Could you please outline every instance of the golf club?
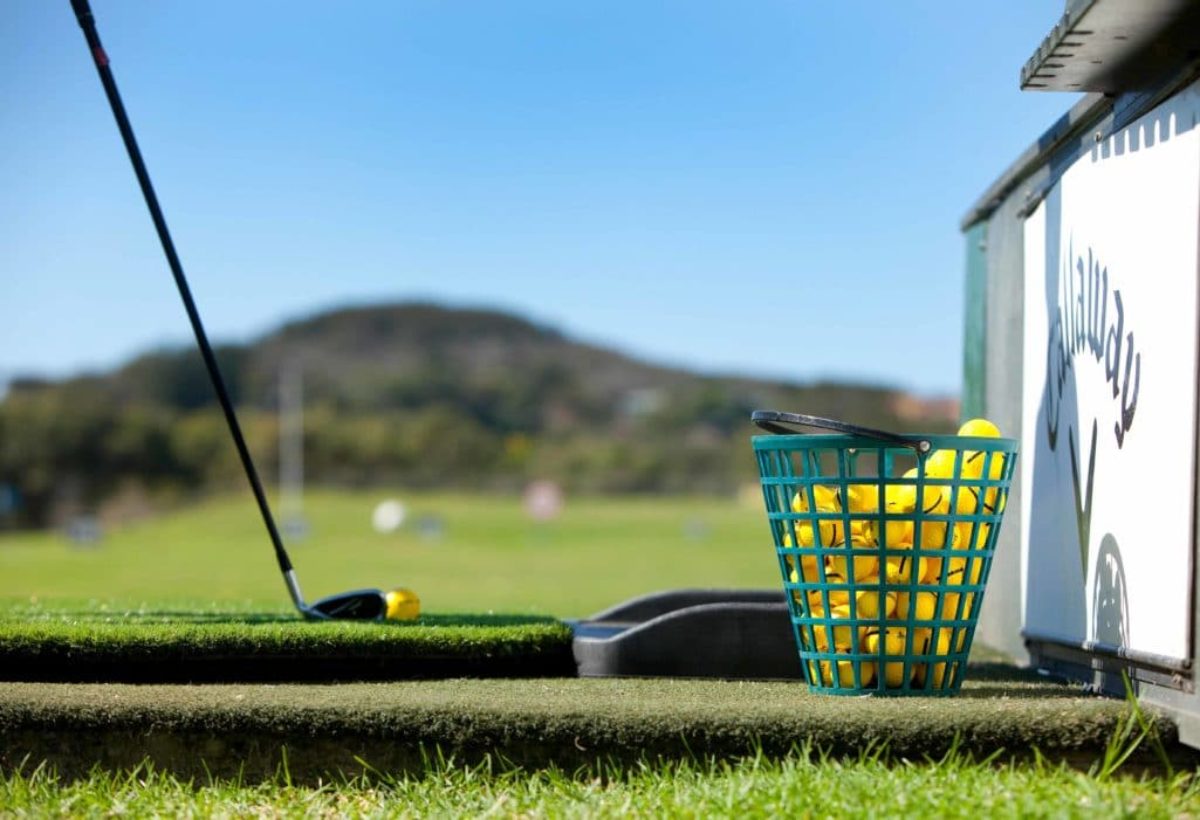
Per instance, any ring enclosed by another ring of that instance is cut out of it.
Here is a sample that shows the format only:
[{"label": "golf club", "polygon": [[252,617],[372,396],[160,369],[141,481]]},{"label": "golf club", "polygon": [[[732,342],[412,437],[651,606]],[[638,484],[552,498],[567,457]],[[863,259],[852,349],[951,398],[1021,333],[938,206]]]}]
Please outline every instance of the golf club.
[{"label": "golf club", "polygon": [[208,373],[273,545],[278,563],[294,605],[308,619],[384,620],[388,612],[388,594],[378,589],[355,590],[322,598],[310,604],[305,602],[291,561],[285,549],[223,380],[198,312],[117,88],[107,55],[102,47],[88,0],[71,0],[71,5],[85,38],[95,64],[180,294]]}]

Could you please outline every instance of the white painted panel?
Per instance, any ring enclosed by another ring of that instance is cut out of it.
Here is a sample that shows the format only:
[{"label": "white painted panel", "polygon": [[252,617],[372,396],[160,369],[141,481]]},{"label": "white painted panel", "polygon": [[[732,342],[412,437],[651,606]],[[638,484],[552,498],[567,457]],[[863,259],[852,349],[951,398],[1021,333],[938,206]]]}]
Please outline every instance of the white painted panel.
[{"label": "white painted panel", "polygon": [[1172,98],[1153,112],[1099,144],[1069,168],[1026,222],[1023,436],[1021,458],[1024,631],[1077,644],[1090,640],[1181,660],[1190,656],[1197,339],[1197,282],[1200,239],[1200,88],[1198,84]]}]

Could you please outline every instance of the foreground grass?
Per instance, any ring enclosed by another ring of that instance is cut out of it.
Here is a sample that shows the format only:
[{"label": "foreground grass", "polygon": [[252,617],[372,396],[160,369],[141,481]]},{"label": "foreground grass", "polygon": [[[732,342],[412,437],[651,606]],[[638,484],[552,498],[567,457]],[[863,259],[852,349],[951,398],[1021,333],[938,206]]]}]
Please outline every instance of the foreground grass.
[{"label": "foreground grass", "polygon": [[[544,525],[530,521],[517,497],[405,493],[409,521],[397,533],[382,535],[371,530],[371,512],[383,494],[376,492],[313,492],[304,500],[312,534],[289,547],[305,593],[311,598],[355,588],[409,586],[420,594],[425,612],[517,612],[581,618],[630,597],[665,588],[693,586],[774,587],[781,581],[762,508],[728,499],[642,497],[569,499],[560,518]],[[69,598],[112,602],[113,608],[138,609],[143,602],[199,600],[254,608],[287,605],[287,598],[265,531],[250,497],[241,495],[213,500],[109,532],[99,544],[80,548],[56,533],[0,534],[0,599],[29,601]]]},{"label": "foreground grass", "polygon": [[488,765],[464,767],[432,762],[423,775],[397,778],[379,776],[313,787],[292,786],[283,771],[271,782],[247,785],[232,781],[189,782],[146,768],[127,775],[96,771],[84,779],[69,782],[41,769],[0,776],[0,811],[16,816],[175,816],[179,817],[316,816],[599,816],[768,817],[777,816],[1034,817],[1180,817],[1200,813],[1200,791],[1194,778],[1182,775],[1121,777],[1094,770],[1088,773],[1038,762],[1002,766],[952,753],[938,762],[885,761],[880,754],[867,754],[849,762],[800,754],[777,760],[758,757],[727,764],[679,763],[568,773],[554,769],[531,771]]}]

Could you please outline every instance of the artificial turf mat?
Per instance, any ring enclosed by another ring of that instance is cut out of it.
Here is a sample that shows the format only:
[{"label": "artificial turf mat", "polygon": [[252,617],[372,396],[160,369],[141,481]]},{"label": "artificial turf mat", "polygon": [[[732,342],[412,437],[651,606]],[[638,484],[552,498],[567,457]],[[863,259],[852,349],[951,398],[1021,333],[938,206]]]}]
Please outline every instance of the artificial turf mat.
[{"label": "artificial turf mat", "polygon": [[[0,604],[0,680],[0,733],[0,767],[47,761],[63,773],[82,774],[95,765],[128,769],[148,758],[157,766],[189,776],[273,777],[285,759],[292,777],[307,780],[369,771],[421,771],[432,753],[472,762],[494,754],[521,765],[569,767],[622,760],[736,757],[758,750],[783,755],[805,744],[837,754],[853,754],[876,744],[904,758],[938,757],[953,747],[981,756],[1040,753],[1086,765],[1099,758],[1129,709],[1123,702],[1098,698],[1001,663],[974,663],[958,698],[839,698],[809,694],[800,682],[736,682],[657,679],[576,679],[568,626],[548,617],[511,615],[426,615],[413,624],[309,623],[284,609],[194,603],[165,606],[57,602]],[[1195,766],[1195,753],[1179,745],[1170,719],[1149,713],[1155,730],[1172,756]],[[278,684],[279,681],[326,681],[388,680],[392,683]],[[1152,764],[1151,744],[1142,744],[1135,757]]]},{"label": "artificial turf mat", "polygon": [[0,679],[13,681],[110,682],[328,681],[461,677],[539,677],[575,674],[569,627],[550,617],[495,614],[423,615],[419,621],[395,623],[307,622],[288,610],[206,605],[189,606],[117,605],[95,602],[57,603],[51,606],[15,603],[0,607]]},{"label": "artificial turf mat", "polygon": [[[953,748],[981,757],[999,752],[1002,760],[1035,753],[1085,766],[1100,758],[1130,708],[1125,702],[1091,696],[1008,667],[987,665],[975,668],[957,698],[839,698],[809,694],[801,683],[654,679],[452,680],[327,685],[164,685],[0,683],[0,765],[30,767],[44,761],[65,774],[82,774],[96,764],[122,770],[149,758],[155,766],[187,776],[274,777],[285,762],[290,777],[305,781],[370,772],[420,771],[431,754],[471,763],[490,755],[522,766],[576,766],[617,761],[736,757],[760,750],[775,757],[805,747],[852,756],[872,747],[906,759],[938,758]],[[1171,720],[1149,711],[1145,715],[1175,763],[1195,767],[1196,754],[1178,744]],[[1133,759],[1153,764],[1152,743],[1142,743]]]}]

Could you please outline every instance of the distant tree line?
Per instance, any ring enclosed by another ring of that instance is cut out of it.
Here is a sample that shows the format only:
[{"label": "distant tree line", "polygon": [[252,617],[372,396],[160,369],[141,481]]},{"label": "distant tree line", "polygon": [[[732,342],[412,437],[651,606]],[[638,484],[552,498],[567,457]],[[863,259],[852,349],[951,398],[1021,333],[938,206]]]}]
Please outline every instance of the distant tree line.
[{"label": "distant tree line", "polygon": [[[649,366],[607,351],[578,344],[515,317],[484,311],[452,311],[425,304],[337,311],[290,325],[252,345],[220,348],[217,358],[237,401],[246,439],[266,482],[276,482],[279,444],[278,375],[285,361],[304,369],[304,460],[307,480],[319,485],[513,491],[535,478],[555,479],[574,492],[728,493],[757,478],[748,438],[756,432],[747,417],[755,407],[776,407],[829,415],[886,428],[938,430],[952,429],[955,418],[943,412],[917,424],[894,413],[896,391],[844,384],[791,385],[755,380],[709,377]],[[6,526],[48,526],[70,511],[99,509],[133,493],[153,506],[202,492],[244,487],[240,465],[198,354],[186,349],[148,353],[112,373],[55,381],[16,380],[0,404],[0,485],[20,500],[16,512],[0,518]]]}]

